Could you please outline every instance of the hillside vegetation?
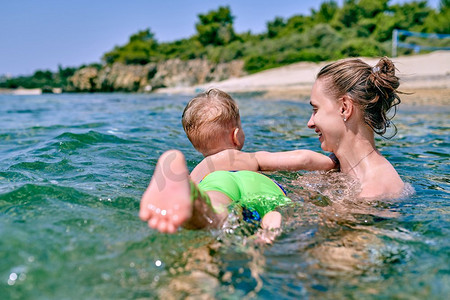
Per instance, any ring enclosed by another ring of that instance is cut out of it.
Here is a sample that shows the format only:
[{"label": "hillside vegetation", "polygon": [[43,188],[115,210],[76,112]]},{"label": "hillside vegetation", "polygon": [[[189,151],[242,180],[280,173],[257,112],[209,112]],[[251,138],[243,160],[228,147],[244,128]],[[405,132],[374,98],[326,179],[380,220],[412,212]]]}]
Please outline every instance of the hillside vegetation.
[{"label": "hillside vegetation", "polygon": [[[376,56],[391,55],[391,41],[393,29],[402,29],[419,32],[450,33],[450,0],[441,0],[438,10],[428,7],[427,1],[422,1],[391,5],[389,0],[346,0],[340,8],[335,1],[324,1],[318,10],[311,10],[310,15],[294,15],[287,19],[276,17],[267,23],[265,32],[257,34],[249,32],[237,33],[233,27],[234,17],[230,7],[223,7],[198,15],[195,35],[184,39],[164,43],[158,42],[150,27],[131,35],[128,42],[104,53],[101,62],[92,66],[98,70],[114,64],[135,65],[146,65],[150,63],[159,63],[176,58],[182,60],[202,59],[212,63],[225,63],[237,60],[243,61],[244,72],[251,73],[300,61],[318,61],[333,60],[345,57],[360,56],[372,57]],[[9,88],[39,88],[50,89],[54,87],[66,88],[70,77],[78,70],[86,66],[71,68],[59,68],[58,72],[54,72],[39,70],[30,76],[0,79],[0,87]],[[449,39],[429,41],[414,37],[403,37],[408,42],[423,44],[433,43],[433,46],[449,46]],[[399,55],[410,54],[412,50],[400,49]]]}]

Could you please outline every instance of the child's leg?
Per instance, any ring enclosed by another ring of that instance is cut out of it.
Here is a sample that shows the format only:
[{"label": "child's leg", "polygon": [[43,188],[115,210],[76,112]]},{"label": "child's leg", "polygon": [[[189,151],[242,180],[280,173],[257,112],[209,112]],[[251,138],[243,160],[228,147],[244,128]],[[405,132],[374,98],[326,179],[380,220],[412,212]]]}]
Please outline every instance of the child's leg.
[{"label": "child's leg", "polygon": [[[197,197],[193,204],[193,209],[191,218],[186,221],[182,226],[189,229],[216,228],[220,228],[228,216],[228,207],[231,203],[231,199],[223,193],[216,191],[207,191],[206,193],[210,200],[210,202],[203,197]],[[198,189],[195,185],[193,186]]]},{"label": "child's leg", "polygon": [[[227,216],[227,207],[231,200],[221,192],[211,191],[202,194],[195,185],[191,183],[183,154],[176,150],[171,150],[164,153],[159,159],[150,183],[141,200],[139,217],[144,221],[147,221],[149,226],[161,232],[173,233],[182,225],[191,228],[198,228],[217,227],[223,223]],[[191,194],[195,196],[191,200]]]}]

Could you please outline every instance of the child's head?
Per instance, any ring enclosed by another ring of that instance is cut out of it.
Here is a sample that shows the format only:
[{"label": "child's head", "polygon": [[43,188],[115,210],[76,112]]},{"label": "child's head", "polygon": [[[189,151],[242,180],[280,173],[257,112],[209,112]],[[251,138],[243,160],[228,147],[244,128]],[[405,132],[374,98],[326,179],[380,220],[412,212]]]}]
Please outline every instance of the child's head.
[{"label": "child's head", "polygon": [[219,152],[226,149],[242,149],[244,143],[245,137],[241,124],[238,106],[231,96],[221,90],[215,89],[209,89],[208,91],[199,94],[190,101],[184,110],[182,117],[182,123],[187,136],[195,148],[205,156],[205,157]]}]

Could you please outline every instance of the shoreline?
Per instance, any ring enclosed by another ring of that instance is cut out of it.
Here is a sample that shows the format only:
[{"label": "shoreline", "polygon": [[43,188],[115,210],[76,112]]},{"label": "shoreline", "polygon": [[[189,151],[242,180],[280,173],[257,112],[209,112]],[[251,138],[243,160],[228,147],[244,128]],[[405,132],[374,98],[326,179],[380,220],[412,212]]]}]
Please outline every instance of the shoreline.
[{"label": "shoreline", "polygon": [[[167,94],[180,94],[193,95],[212,87],[221,89],[228,93],[236,95],[245,94],[251,94],[256,97],[271,100],[308,101],[315,76],[327,62],[314,63],[308,62],[301,62],[237,78],[232,78],[222,81],[187,87],[166,88],[158,89],[154,93]],[[398,70],[397,74],[400,78],[400,91],[404,93],[400,95],[402,103],[414,105],[450,105],[450,51],[437,51],[426,54],[391,58]],[[378,62],[378,58],[359,58],[373,66]]]},{"label": "shoreline", "polygon": [[[226,80],[215,82],[211,82],[199,85],[167,88],[161,88],[151,92],[155,94],[182,95],[190,97],[210,88],[218,88],[237,97],[250,96],[273,101],[283,100],[308,102],[315,77],[319,70],[329,62],[314,63],[310,62],[299,62],[292,64],[267,70],[246,76],[230,78]],[[401,78],[399,91],[403,92],[400,96],[402,104],[450,106],[450,51],[436,51],[427,54],[415,55],[391,58],[397,69],[397,76]],[[38,95],[43,93],[42,89],[8,89],[0,88],[0,94],[25,95]],[[371,58],[359,57],[373,67],[378,62],[379,58]],[[61,89],[55,89],[51,92],[58,94],[62,93]]]}]

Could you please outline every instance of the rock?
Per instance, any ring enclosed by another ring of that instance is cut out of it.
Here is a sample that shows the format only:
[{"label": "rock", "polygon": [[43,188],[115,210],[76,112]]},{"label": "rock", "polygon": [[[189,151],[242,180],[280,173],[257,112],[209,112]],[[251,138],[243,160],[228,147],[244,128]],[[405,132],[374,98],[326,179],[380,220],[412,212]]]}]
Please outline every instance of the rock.
[{"label": "rock", "polygon": [[144,65],[127,65],[116,63],[111,66],[107,66],[99,72],[96,84],[97,90],[106,92],[115,91],[135,92],[136,91],[142,90],[149,85],[149,77],[153,77],[153,75],[156,71],[156,64],[152,63]]},{"label": "rock", "polygon": [[234,77],[239,77],[245,75],[243,68],[243,61],[234,61],[227,63],[214,64],[206,60],[201,59],[197,59],[185,61],[178,59],[172,59],[158,63],[151,63],[144,65],[127,65],[116,63],[110,66],[106,66],[100,70],[93,67],[86,67],[79,70],[69,79],[69,84],[65,91],[84,92],[92,92],[96,91],[111,92],[115,91],[136,92],[148,92],[159,88],[170,87],[187,87],[214,81],[218,81]]},{"label": "rock", "polygon": [[69,84],[66,90],[76,92],[91,92],[96,91],[96,82],[98,75],[98,70],[93,67],[85,67],[75,72],[75,74],[68,79]]}]

